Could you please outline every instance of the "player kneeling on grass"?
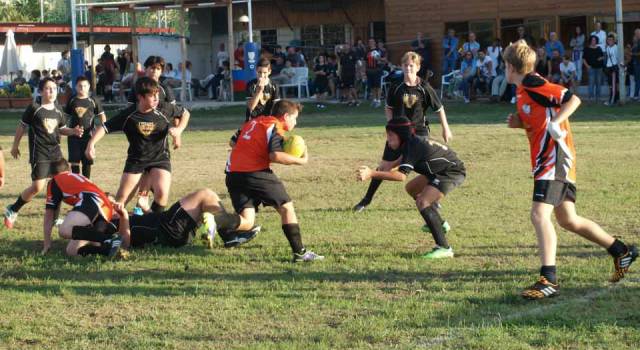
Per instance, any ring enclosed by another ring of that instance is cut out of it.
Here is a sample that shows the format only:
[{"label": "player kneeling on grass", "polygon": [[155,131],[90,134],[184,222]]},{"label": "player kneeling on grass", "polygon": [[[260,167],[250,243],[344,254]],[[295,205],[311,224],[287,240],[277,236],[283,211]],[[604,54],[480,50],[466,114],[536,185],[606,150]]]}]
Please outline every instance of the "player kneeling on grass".
[{"label": "player kneeling on grass", "polygon": [[434,239],[436,245],[431,252],[422,256],[427,259],[448,258],[453,257],[453,251],[445,236],[445,229],[437,207],[439,202],[453,189],[463,183],[466,175],[464,164],[450,148],[439,143],[416,136],[412,122],[405,117],[398,117],[390,120],[386,126],[387,146],[394,150],[401,150],[401,158],[399,167],[388,171],[372,170],[364,165],[357,170],[357,180],[362,181],[367,181],[371,179],[394,181],[405,181],[410,171],[416,171],[419,175],[406,184],[406,192],[415,199],[416,205]]},{"label": "player kneeling on grass", "polygon": [[[52,163],[51,168],[52,178],[47,187],[46,207],[44,221],[44,254],[51,248],[51,233],[55,219],[58,215],[61,201],[70,205],[74,208],[67,214],[59,228],[59,235],[65,239],[75,239],[89,235],[95,232],[101,233],[107,230],[113,215],[113,207],[106,193],[84,176],[70,172],[69,164],[64,158]],[[117,235],[109,235],[105,237],[105,243],[100,247],[89,246],[81,250],[81,254],[98,254],[108,256],[113,256],[117,253],[122,242],[121,237]],[[67,246],[66,250],[69,255],[75,255],[79,248],[76,241],[72,240]]]},{"label": "player kneeling on grass", "polygon": [[85,230],[83,235],[74,235],[73,249],[67,249],[68,255],[83,255],[94,254],[103,249],[107,249],[110,245],[109,240],[114,234],[122,237],[122,247],[127,248],[131,247],[138,248],[153,244],[170,247],[181,247],[191,242],[201,221],[211,243],[217,232],[233,231],[243,224],[242,219],[239,215],[226,213],[220,203],[219,197],[209,189],[201,189],[182,198],[171,206],[169,210],[159,213],[152,212],[141,215],[130,216],[122,204],[114,204],[115,215],[108,230],[100,232]]},{"label": "player kneeling on grass", "polygon": [[575,204],[576,198],[576,154],[568,118],[573,114],[581,103],[580,99],[562,86],[550,83],[534,72],[536,53],[521,39],[504,50],[504,58],[506,69],[506,77],[509,83],[517,85],[517,114],[508,116],[508,126],[512,128],[525,128],[530,145],[532,170],[534,178],[534,190],[531,217],[537,236],[541,262],[540,278],[536,283],[522,292],[522,296],[527,299],[539,299],[555,296],[559,290],[556,275],[556,253],[557,237],[550,215],[554,213],[560,226],[585,238],[605,248],[613,256],[615,271],[610,281],[615,282],[621,280],[638,254],[636,246],[628,246],[608,234],[597,224],[576,214]]},{"label": "player kneeling on grass", "polygon": [[320,260],[324,257],[307,250],[303,247],[298,221],[295,213],[293,204],[286,191],[283,184],[270,168],[271,162],[287,165],[305,165],[308,161],[308,154],[306,150],[300,158],[285,153],[283,149],[283,132],[293,130],[296,125],[297,118],[302,106],[296,103],[286,100],[280,100],[274,104],[272,112],[273,116],[262,116],[248,121],[242,127],[236,145],[232,150],[226,168],[226,185],[235,210],[244,219],[240,229],[247,230],[253,226],[257,209],[260,204],[273,207],[277,210],[281,217],[283,231],[293,251],[293,262]]}]

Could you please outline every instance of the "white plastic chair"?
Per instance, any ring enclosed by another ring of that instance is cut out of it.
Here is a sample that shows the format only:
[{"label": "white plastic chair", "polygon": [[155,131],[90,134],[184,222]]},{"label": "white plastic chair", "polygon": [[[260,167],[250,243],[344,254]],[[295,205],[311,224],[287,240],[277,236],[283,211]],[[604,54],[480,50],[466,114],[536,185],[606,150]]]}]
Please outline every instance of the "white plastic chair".
[{"label": "white plastic chair", "polygon": [[[188,101],[193,102],[192,86],[190,81],[186,81],[186,96],[188,100]],[[178,87],[172,89],[177,99],[180,99],[182,86],[178,86]]]},{"label": "white plastic chair", "polygon": [[451,85],[452,78],[457,74],[459,74],[460,70],[455,70],[445,75],[442,75],[441,80],[440,95],[440,99],[442,100],[445,88],[445,86],[447,86]]},{"label": "white plastic chair", "polygon": [[302,98],[302,88],[304,87],[306,92],[306,96],[310,97],[309,89],[308,84],[308,77],[309,71],[307,67],[294,67],[295,75],[292,77],[291,82],[279,85],[282,90],[282,96],[285,96],[285,88],[290,87],[297,87],[298,91],[298,98]]}]

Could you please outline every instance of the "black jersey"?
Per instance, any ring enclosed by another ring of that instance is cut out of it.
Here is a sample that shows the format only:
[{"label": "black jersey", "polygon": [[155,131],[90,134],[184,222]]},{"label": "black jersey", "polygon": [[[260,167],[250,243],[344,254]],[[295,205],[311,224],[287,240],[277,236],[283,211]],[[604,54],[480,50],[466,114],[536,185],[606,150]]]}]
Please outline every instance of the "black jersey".
[{"label": "black jersey", "polygon": [[386,107],[391,109],[393,118],[403,117],[407,118],[415,125],[417,135],[424,135],[428,134],[428,127],[429,123],[426,117],[426,112],[429,107],[435,112],[439,112],[443,107],[441,102],[435,90],[425,81],[421,81],[417,86],[408,86],[403,82],[392,85],[387,94]]},{"label": "black jersey", "polygon": [[60,129],[66,127],[66,116],[56,104],[51,110],[47,109],[36,103],[32,103],[27,107],[22,116],[20,123],[25,127],[29,128],[28,134],[30,158],[30,163],[60,159],[62,155],[60,147]]},{"label": "black jersey", "polygon": [[[271,115],[271,111],[275,102],[279,99],[279,89],[273,82],[269,81],[269,82],[264,88],[263,92],[263,96],[253,110],[251,111],[247,108],[245,121],[261,116],[267,116]],[[258,80],[254,79],[248,83],[247,88],[247,93],[250,98],[256,95],[256,92],[258,88]]]},{"label": "black jersey", "polygon": [[136,106],[131,106],[121,111],[115,116],[107,121],[104,125],[105,131],[109,133],[120,131],[124,132],[129,143],[127,162],[144,163],[159,161],[169,159],[168,132],[169,128],[173,125],[172,119],[181,117],[183,112],[183,108],[172,104],[161,104],[159,108],[147,113],[142,113],[138,111]]},{"label": "black jersey", "polygon": [[443,175],[452,170],[460,171],[464,169],[464,164],[457,156],[455,152],[446,146],[434,141],[412,136],[411,139],[403,145],[402,152],[402,160],[398,170],[404,174],[408,174],[412,171],[425,176]]},{"label": "black jersey", "polygon": [[[162,105],[162,103],[176,104],[176,100],[172,89],[164,84],[163,82],[158,82],[158,99]],[[133,87],[129,96],[128,100],[128,104],[133,104],[134,106],[137,102],[137,95]]]},{"label": "black jersey", "polygon": [[82,138],[87,139],[91,138],[91,132],[95,126],[95,118],[101,114],[105,114],[101,105],[97,100],[90,97],[82,99],[74,96],[67,104],[65,108],[65,112],[68,116],[68,125],[70,128],[74,128],[79,125],[85,129]]},{"label": "black jersey", "polygon": [[350,51],[350,52],[344,54],[340,57],[341,75],[342,77],[355,76],[356,70],[357,57],[354,52]]}]

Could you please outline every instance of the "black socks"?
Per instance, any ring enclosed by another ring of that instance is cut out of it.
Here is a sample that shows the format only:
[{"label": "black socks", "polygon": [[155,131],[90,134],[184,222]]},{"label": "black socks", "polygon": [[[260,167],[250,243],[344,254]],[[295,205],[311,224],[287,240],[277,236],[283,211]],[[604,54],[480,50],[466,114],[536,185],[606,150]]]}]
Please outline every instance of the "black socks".
[{"label": "black socks", "polygon": [[299,224],[295,223],[296,224],[283,224],[282,229],[294,253],[298,254],[302,254],[305,250],[301,238]]},{"label": "black socks", "polygon": [[86,226],[74,226],[72,229],[72,239],[77,240],[82,240],[95,242],[99,242],[101,243],[111,238],[111,235],[106,233],[102,232],[91,225]]},{"label": "black socks", "polygon": [[375,194],[380,186],[382,182],[382,180],[375,179],[371,179],[370,183],[364,198],[363,197],[363,202],[367,202],[365,203],[368,204],[372,201]]},{"label": "black socks", "polygon": [[88,245],[83,246],[78,249],[78,255],[85,257],[89,255],[99,255],[108,256],[111,249],[110,245],[103,244],[100,246],[96,246],[88,244]]},{"label": "black socks", "polygon": [[439,247],[446,248],[450,247],[446,239],[444,231],[442,225],[442,219],[436,209],[434,209],[432,205],[420,211],[420,213],[425,221],[431,232],[435,242]]},{"label": "black socks", "polygon": [[628,247],[621,241],[617,239],[615,239],[614,243],[608,248],[607,249],[608,253],[615,258],[621,257],[622,256],[628,252]]},{"label": "black socks", "polygon": [[556,267],[557,266],[554,265],[550,266],[542,266],[540,270],[540,275],[547,279],[550,283],[556,284],[557,282],[556,271]]},{"label": "black socks", "polygon": [[17,212],[28,202],[25,202],[22,198],[20,194],[17,199],[13,205],[11,205],[11,210],[15,212]]},{"label": "black socks", "polygon": [[154,201],[151,206],[151,211],[155,213],[160,213],[164,211],[165,207],[166,206],[161,205]]},{"label": "black socks", "polygon": [[86,177],[86,178],[90,178],[91,170],[91,164],[89,164],[83,163],[82,168],[82,175]]},{"label": "black socks", "polygon": [[80,174],[80,165],[78,164],[73,164],[72,163],[71,168],[72,173],[79,174]]},{"label": "black socks", "polygon": [[240,224],[241,220],[239,215],[223,212],[214,215],[215,221],[217,226],[218,232],[224,232],[224,233],[232,231],[236,231]]}]

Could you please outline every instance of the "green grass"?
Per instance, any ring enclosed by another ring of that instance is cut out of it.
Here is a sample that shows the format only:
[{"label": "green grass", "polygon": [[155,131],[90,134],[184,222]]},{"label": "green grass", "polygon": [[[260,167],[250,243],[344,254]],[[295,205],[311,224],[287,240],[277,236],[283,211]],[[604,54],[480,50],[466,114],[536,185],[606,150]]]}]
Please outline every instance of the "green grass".
[{"label": "green grass", "polygon": [[[51,254],[39,256],[43,208],[42,194],[22,210],[15,230],[0,230],[0,348],[80,349],[95,345],[106,348],[144,349],[155,348],[197,349],[400,348],[551,349],[636,348],[640,341],[640,272],[638,264],[625,282],[613,287],[606,282],[613,267],[605,251],[564,231],[559,231],[559,275],[562,293],[557,299],[525,302],[517,294],[536,277],[538,266],[535,236],[528,218],[532,185],[529,169],[527,142],[522,132],[507,129],[502,122],[513,107],[476,104],[446,106],[455,136],[452,146],[467,165],[468,180],[444,201],[443,213],[454,229],[448,234],[457,258],[445,261],[423,261],[418,256],[431,248],[432,239],[420,231],[421,219],[400,183],[384,183],[371,207],[357,216],[348,211],[363,195],[367,185],[355,182],[355,169],[360,165],[375,166],[383,148],[383,117],[380,110],[331,106],[322,113],[307,105],[296,132],[308,142],[311,159],[306,167],[274,166],[293,199],[301,222],[304,243],[311,249],[328,257],[324,262],[304,265],[289,264],[290,252],[276,213],[271,208],[261,211],[258,219],[265,229],[254,241],[240,248],[207,250],[199,243],[178,250],[158,248],[134,251],[129,261],[107,261],[97,258],[68,258],[63,255],[64,242],[58,239]],[[637,104],[613,109],[585,104],[572,120],[578,153],[578,212],[602,224],[606,230],[628,242],[640,242],[640,193]],[[184,148],[173,154],[174,176],[172,200],[200,187],[209,187],[222,195],[228,208],[223,170],[227,154],[226,142],[243,117],[243,108],[229,108],[194,114],[192,128],[184,134]],[[126,142],[123,136],[107,136],[100,144],[93,179],[106,190],[115,191],[123,167]],[[27,161],[7,160],[7,183],[0,193],[3,205],[9,204],[30,181]],[[7,154],[19,114],[0,115],[0,142]],[[431,126],[435,136],[440,134],[439,125]],[[26,158],[27,146],[24,140],[21,149]]]}]

